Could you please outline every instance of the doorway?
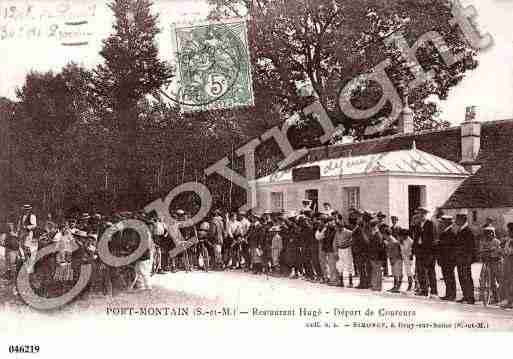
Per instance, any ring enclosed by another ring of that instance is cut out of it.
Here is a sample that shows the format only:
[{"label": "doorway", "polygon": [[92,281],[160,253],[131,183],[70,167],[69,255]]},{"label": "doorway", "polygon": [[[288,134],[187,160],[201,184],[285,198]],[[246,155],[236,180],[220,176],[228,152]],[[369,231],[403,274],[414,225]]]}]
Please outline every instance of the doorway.
[{"label": "doorway", "polygon": [[310,189],[305,191],[305,198],[311,201],[311,206],[312,212],[317,213],[319,209],[318,204],[318,196],[319,194],[317,189]]},{"label": "doorway", "polygon": [[410,225],[415,211],[420,207],[425,206],[425,198],[426,186],[412,185],[408,185],[408,205],[409,221]]}]

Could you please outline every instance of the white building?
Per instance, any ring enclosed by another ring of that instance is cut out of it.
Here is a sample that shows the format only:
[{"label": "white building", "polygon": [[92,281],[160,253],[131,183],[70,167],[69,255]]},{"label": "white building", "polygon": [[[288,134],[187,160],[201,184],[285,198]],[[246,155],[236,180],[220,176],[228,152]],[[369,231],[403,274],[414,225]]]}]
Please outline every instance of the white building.
[{"label": "white building", "polygon": [[414,209],[420,206],[426,207],[433,215],[439,207],[450,213],[463,210],[468,212],[471,225],[480,226],[488,215],[495,218],[497,227],[502,229],[507,221],[513,220],[513,129],[513,120],[478,123],[470,111],[461,126],[432,131],[413,132],[411,109],[406,108],[400,121],[401,134],[348,144],[328,146],[311,149],[301,162],[292,167],[256,180],[257,206],[256,213],[266,211],[292,213],[300,208],[302,199],[310,199],[316,207],[322,209],[323,202],[329,202],[333,208],[345,215],[351,206],[374,212],[381,211],[389,218],[393,215],[398,216],[400,226],[408,226]]}]

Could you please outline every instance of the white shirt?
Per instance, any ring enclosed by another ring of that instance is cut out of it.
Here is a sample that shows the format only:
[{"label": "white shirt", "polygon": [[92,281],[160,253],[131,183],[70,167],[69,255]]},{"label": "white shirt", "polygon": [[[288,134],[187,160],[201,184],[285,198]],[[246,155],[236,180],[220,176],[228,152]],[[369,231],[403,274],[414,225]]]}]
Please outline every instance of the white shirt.
[{"label": "white shirt", "polygon": [[161,222],[162,221],[158,221],[154,223],[153,228],[153,234],[159,236],[163,236],[165,233],[166,227],[165,223]]},{"label": "white shirt", "polygon": [[317,230],[315,234],[315,238],[319,241],[323,240],[325,238],[325,234],[326,228],[325,226],[322,230]]},{"label": "white shirt", "polygon": [[248,233],[251,226],[251,222],[246,218],[245,217],[238,223],[240,223],[242,231],[242,236],[246,236]]},{"label": "white shirt", "polygon": [[227,232],[229,237],[233,238],[237,235],[243,234],[242,233],[242,227],[241,222],[240,222],[237,220],[229,220],[227,223]]},{"label": "white shirt", "polygon": [[[35,215],[34,214],[30,214],[29,223],[31,224],[27,225],[27,230],[30,231],[31,231],[37,227],[37,220]],[[26,214],[22,216],[20,224],[21,229],[25,229],[25,223],[27,219],[28,214]]]},{"label": "white shirt", "polygon": [[412,254],[412,251],[413,241],[409,236],[401,243],[400,241],[401,253],[404,260],[408,260]]},{"label": "white shirt", "polygon": [[325,210],[327,209],[324,209],[319,213],[324,214],[328,216],[332,216],[335,211],[336,210],[329,208],[331,209]]}]

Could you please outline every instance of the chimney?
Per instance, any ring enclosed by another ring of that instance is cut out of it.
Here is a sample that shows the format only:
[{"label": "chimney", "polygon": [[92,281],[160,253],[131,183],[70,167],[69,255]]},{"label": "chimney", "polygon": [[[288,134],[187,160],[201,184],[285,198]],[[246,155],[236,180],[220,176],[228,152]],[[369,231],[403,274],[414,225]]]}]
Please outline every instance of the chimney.
[{"label": "chimney", "polygon": [[466,109],[465,120],[461,126],[461,152],[462,154],[461,163],[469,172],[474,173],[478,170],[480,166],[476,162],[480,150],[481,134],[481,124],[476,119],[476,106],[468,106]]},{"label": "chimney", "polygon": [[399,133],[404,134],[410,134],[414,132],[414,111],[409,107],[408,100],[408,96],[406,96],[405,99],[405,104],[401,112],[398,125],[399,127]]}]

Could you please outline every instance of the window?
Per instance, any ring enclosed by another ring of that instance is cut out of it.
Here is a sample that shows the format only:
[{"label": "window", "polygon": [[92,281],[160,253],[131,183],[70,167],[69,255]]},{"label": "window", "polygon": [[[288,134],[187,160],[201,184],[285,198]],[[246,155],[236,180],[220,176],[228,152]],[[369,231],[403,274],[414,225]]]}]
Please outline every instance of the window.
[{"label": "window", "polygon": [[360,207],[360,192],[359,187],[348,187],[344,189],[347,201],[346,204],[346,208],[354,208],[359,209]]},{"label": "window", "polygon": [[271,211],[274,212],[283,212],[284,208],[284,196],[283,192],[271,192]]}]

